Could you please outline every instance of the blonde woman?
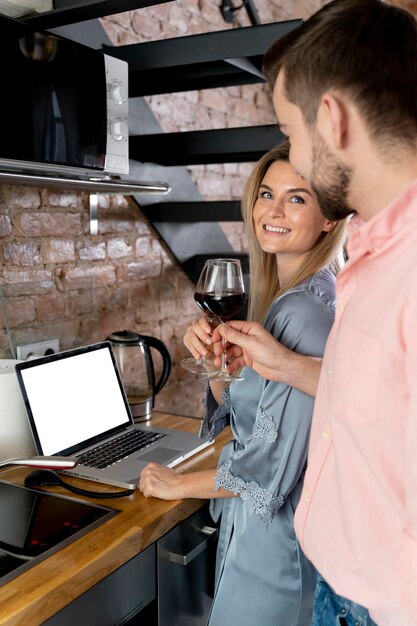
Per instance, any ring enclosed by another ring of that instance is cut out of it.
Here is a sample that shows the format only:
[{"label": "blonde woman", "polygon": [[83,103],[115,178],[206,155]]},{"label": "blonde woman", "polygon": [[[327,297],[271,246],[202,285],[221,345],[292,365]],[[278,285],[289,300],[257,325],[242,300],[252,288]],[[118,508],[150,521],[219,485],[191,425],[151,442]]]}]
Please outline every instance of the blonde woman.
[{"label": "blonde woman", "polygon": [[[310,623],[316,572],[300,551],[293,529],[293,514],[301,493],[313,406],[313,397],[283,383],[270,381],[249,368],[244,368],[242,381],[225,388],[217,381],[211,381],[206,400],[206,412],[201,431],[202,437],[215,437],[229,422],[235,439],[223,449],[217,470],[184,474],[151,463],[142,473],[139,486],[144,494],[167,499],[198,497],[212,498],[211,509],[214,520],[221,519],[216,568],[216,587],[208,626],[306,626]],[[325,218],[308,183],[294,171],[288,160],[289,148],[286,142],[267,153],[257,164],[247,183],[242,202],[242,211],[249,238],[251,284],[248,317],[261,323],[285,347],[305,355],[321,357],[334,318],[335,280],[331,266],[335,265],[342,246],[344,225]],[[211,329],[205,317],[193,322],[183,339],[195,358],[211,355]]]}]

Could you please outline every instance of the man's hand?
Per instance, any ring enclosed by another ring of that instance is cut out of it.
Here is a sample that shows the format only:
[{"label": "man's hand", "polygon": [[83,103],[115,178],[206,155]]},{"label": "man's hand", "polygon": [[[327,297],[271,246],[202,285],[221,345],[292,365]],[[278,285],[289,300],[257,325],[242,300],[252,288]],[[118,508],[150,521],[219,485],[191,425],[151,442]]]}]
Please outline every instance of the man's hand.
[{"label": "man's hand", "polygon": [[215,362],[218,367],[220,360],[220,356],[225,347],[221,342],[222,337],[227,341],[226,352],[229,373],[232,373],[246,366],[251,368],[268,380],[279,381],[296,388],[314,397],[316,393],[321,367],[321,359],[314,357],[301,355],[286,348],[257,322],[233,320],[217,327],[212,333],[213,348],[216,358]]},{"label": "man's hand", "polygon": [[220,357],[224,347],[221,343],[222,336],[227,342],[226,351],[229,372],[234,372],[245,366],[252,368],[262,376],[270,380],[281,381],[281,372],[285,370],[286,361],[292,353],[280,343],[258,323],[246,321],[235,320],[218,326],[214,331],[212,336],[213,346],[216,357]]}]

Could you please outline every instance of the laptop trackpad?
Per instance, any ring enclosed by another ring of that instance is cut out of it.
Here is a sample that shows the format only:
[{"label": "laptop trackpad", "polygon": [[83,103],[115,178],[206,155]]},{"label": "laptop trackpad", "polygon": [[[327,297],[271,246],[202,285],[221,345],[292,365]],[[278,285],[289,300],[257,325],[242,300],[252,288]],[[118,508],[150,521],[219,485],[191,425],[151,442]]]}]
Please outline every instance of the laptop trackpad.
[{"label": "laptop trackpad", "polygon": [[152,450],[138,457],[139,460],[146,462],[166,463],[170,460],[180,456],[181,452],[178,450],[176,450],[158,446]]}]

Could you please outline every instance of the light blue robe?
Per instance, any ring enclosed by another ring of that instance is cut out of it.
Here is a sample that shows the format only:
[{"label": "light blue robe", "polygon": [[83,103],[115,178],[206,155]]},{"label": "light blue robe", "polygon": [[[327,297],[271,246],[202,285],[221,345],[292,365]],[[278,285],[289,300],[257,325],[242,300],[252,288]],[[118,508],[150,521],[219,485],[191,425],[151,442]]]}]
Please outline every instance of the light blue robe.
[{"label": "light blue robe", "polygon": [[[309,435],[314,399],[310,396],[282,383],[266,380],[249,368],[242,371],[244,381],[232,383],[229,394],[225,389],[221,405],[217,406],[210,392],[206,398],[206,411],[201,430],[201,437],[215,436],[229,421],[235,438],[222,450],[214,485],[230,490],[240,497],[213,499],[210,512],[216,522],[221,516],[220,533],[217,555],[215,595],[208,626],[310,626],[316,571],[301,552],[293,527],[294,512],[300,496],[307,457]],[[326,268],[275,300],[268,311],[264,325],[283,345],[302,354],[321,357],[334,319],[335,293],[335,279],[330,270]]]}]

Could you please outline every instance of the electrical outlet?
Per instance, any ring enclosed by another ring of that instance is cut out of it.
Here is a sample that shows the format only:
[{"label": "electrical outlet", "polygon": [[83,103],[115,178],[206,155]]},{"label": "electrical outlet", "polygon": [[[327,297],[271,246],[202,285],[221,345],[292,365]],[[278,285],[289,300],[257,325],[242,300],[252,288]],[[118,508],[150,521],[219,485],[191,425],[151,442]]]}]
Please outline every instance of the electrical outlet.
[{"label": "electrical outlet", "polygon": [[59,352],[59,339],[50,339],[31,344],[28,344],[16,347],[16,354],[18,359],[25,360],[29,358],[35,358],[52,354]]}]

